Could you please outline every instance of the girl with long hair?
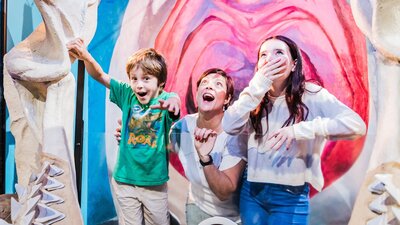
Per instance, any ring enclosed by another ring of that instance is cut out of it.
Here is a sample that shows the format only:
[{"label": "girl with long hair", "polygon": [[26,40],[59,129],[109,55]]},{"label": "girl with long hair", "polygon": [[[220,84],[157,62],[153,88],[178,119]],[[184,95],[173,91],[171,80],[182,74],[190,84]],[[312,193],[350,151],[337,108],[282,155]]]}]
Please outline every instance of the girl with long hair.
[{"label": "girl with long hair", "polygon": [[224,115],[222,125],[225,132],[234,135],[249,131],[248,152],[248,165],[243,177],[243,183],[240,195],[240,212],[243,225],[256,224],[270,225],[275,224],[307,224],[309,211],[309,195],[310,185],[320,192],[324,182],[320,159],[326,140],[351,139],[364,135],[366,131],[366,125],[359,115],[342,103],[325,89],[315,83],[307,82],[303,73],[301,53],[296,43],[284,36],[273,36],[262,42],[258,54],[258,58],[255,75],[232,106],[228,108]]}]

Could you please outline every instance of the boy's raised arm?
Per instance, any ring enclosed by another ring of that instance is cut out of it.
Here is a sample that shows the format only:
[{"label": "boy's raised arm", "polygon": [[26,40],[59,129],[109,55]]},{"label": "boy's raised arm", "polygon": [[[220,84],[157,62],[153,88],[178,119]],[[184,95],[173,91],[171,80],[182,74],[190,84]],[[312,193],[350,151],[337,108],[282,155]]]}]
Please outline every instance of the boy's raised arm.
[{"label": "boy's raised arm", "polygon": [[82,39],[78,38],[68,43],[67,44],[67,48],[69,51],[70,56],[71,56],[77,59],[82,60],[84,61],[85,67],[90,76],[91,76],[96,80],[108,88],[110,87],[110,76],[104,72],[100,65],[97,62],[87,50]]}]

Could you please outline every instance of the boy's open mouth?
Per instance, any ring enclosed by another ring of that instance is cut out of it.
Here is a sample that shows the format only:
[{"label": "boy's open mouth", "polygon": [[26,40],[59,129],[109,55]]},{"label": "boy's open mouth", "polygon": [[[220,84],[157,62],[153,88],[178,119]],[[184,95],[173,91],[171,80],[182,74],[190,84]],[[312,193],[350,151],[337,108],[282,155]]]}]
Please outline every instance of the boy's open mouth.
[{"label": "boy's open mouth", "polygon": [[137,94],[141,97],[143,97],[147,95],[147,92],[137,92]]}]

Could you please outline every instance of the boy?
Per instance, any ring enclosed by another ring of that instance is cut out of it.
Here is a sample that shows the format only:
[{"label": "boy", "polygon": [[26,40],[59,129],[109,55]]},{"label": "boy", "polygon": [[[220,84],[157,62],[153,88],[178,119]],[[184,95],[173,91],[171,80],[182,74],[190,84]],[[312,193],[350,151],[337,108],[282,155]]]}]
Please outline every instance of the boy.
[{"label": "boy", "polygon": [[84,61],[86,69],[91,76],[110,90],[110,100],[116,104],[122,111],[122,132],[117,161],[113,174],[112,184],[115,189],[117,200],[121,208],[122,220],[129,224],[143,224],[143,217],[146,224],[169,224],[169,218],[167,196],[168,164],[168,157],[166,148],[168,139],[168,132],[173,122],[179,119],[180,105],[180,99],[176,94],[163,91],[167,76],[167,70],[164,58],[153,49],[142,49],[134,53],[128,60],[126,68],[129,79],[129,84],[123,83],[109,77],[86,49],[81,39],[77,39],[67,44],[71,56]]}]

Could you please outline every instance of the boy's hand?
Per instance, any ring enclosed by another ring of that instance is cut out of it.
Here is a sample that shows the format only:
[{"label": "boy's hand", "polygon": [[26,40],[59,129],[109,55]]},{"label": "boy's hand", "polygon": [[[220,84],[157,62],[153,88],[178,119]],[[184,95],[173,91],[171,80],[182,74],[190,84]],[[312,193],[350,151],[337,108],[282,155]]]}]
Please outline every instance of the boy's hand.
[{"label": "boy's hand", "polygon": [[200,159],[203,161],[208,161],[209,159],[209,154],[212,150],[214,146],[217,137],[217,133],[213,130],[204,128],[200,128],[196,127],[194,131],[195,145],[195,147]]},{"label": "boy's hand", "polygon": [[66,46],[69,51],[70,56],[71,56],[74,58],[82,60],[87,60],[89,57],[89,53],[87,50],[85,44],[84,46],[84,42],[81,38],[77,38],[73,40],[69,42],[68,42]]},{"label": "boy's hand", "polygon": [[181,102],[179,97],[175,96],[174,96],[164,100],[160,99],[158,104],[150,106],[150,108],[155,109],[168,110],[169,112],[173,112],[175,116],[178,116],[180,111]]},{"label": "boy's hand", "polygon": [[121,139],[121,135],[122,123],[121,119],[118,119],[117,121],[118,125],[115,131],[114,135],[119,145]]}]

